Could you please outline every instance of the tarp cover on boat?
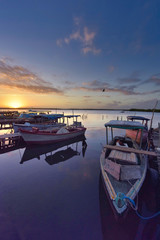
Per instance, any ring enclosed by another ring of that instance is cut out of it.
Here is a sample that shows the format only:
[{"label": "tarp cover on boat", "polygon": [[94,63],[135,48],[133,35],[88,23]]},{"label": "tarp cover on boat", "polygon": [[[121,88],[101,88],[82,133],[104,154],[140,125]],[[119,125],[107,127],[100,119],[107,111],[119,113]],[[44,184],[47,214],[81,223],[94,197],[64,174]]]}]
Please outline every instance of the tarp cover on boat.
[{"label": "tarp cover on boat", "polygon": [[127,121],[112,120],[107,123],[105,125],[106,129],[108,127],[116,128],[125,129],[144,129],[145,126],[139,122],[133,121],[135,122]]},{"label": "tarp cover on boat", "polygon": [[143,121],[144,120],[149,121],[150,119],[140,116],[127,116],[127,119],[130,120],[142,120]]},{"label": "tarp cover on boat", "polygon": [[40,116],[45,118],[53,120],[56,119],[64,117],[64,115],[62,114],[41,114]]}]

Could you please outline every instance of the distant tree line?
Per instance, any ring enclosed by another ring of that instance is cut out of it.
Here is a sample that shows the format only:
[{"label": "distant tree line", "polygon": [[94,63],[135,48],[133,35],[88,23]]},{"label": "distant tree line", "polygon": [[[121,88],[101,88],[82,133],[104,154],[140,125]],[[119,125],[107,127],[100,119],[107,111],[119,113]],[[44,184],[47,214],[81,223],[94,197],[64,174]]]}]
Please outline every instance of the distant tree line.
[{"label": "distant tree line", "polygon": [[[154,110],[152,109],[141,109],[131,108],[133,109],[129,109],[129,111],[135,111],[148,112],[152,112]],[[160,109],[155,109],[154,112],[160,112]]]}]

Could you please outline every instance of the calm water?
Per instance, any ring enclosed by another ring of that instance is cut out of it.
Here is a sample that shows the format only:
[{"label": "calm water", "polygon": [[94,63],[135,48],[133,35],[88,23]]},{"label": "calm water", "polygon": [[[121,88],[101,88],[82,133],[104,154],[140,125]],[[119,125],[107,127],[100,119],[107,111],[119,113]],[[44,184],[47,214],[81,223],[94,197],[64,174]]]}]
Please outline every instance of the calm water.
[{"label": "calm water", "polygon": [[[1,171],[0,178],[0,239],[5,240],[45,240],[66,240],[70,239],[79,240],[99,240],[103,239],[110,240],[160,240],[160,216],[148,221],[141,220],[132,209],[124,219],[118,219],[114,216],[102,184],[100,173],[99,159],[102,147],[105,143],[105,132],[104,123],[110,120],[119,118],[125,120],[127,115],[139,115],[151,118],[152,113],[139,113],[129,112],[121,113],[118,111],[74,111],[75,114],[81,114],[81,119],[87,130],[85,135],[86,139],[77,139],[77,142],[71,142],[37,147],[24,147],[5,153],[0,153],[0,167]],[[160,209],[160,195],[158,191],[159,184],[152,171],[148,171],[144,185],[138,196],[139,208],[139,212],[143,215],[151,215]],[[160,114],[155,114],[153,123],[153,127],[157,127],[160,120]],[[72,111],[63,111],[67,114],[72,114]],[[57,112],[62,114],[62,111]]]}]

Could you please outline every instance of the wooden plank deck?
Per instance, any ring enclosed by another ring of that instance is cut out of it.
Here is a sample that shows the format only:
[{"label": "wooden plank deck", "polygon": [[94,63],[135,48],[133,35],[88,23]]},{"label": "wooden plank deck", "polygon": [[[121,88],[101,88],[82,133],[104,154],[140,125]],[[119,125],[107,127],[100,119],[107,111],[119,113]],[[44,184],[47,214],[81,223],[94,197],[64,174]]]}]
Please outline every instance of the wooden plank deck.
[{"label": "wooden plank deck", "polygon": [[137,164],[137,159],[135,153],[130,153],[124,152],[117,150],[112,150],[109,155],[108,158],[110,159],[114,159],[121,160],[123,162],[127,162],[133,164]]},{"label": "wooden plank deck", "polygon": [[106,145],[103,147],[110,149],[117,150],[125,152],[135,153],[144,154],[152,156],[157,156],[157,153],[153,152],[151,152],[143,150],[136,149],[128,147],[121,147],[113,145]]},{"label": "wooden plank deck", "polygon": [[22,138],[20,133],[19,132],[17,133],[13,133],[0,135],[0,149],[4,149],[2,148],[7,147],[15,144],[15,140],[16,141]]},{"label": "wooden plank deck", "polygon": [[0,135],[0,140],[10,138],[20,137],[21,135],[19,132],[17,133],[13,133]]},{"label": "wooden plank deck", "polygon": [[25,147],[25,143],[20,134],[21,133],[13,133],[9,134],[6,134],[0,135],[0,154],[7,152],[23,147]]},{"label": "wooden plank deck", "polygon": [[13,128],[13,123],[25,123],[25,121],[32,123],[36,122],[35,121],[34,119],[17,118],[13,118],[9,119],[0,119],[0,130],[3,129],[9,129]]}]

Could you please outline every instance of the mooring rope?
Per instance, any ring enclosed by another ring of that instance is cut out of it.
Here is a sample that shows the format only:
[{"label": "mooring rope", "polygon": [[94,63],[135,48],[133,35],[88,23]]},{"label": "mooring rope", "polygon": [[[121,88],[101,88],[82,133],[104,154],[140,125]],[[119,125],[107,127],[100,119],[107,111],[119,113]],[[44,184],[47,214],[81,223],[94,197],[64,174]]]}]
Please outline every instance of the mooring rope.
[{"label": "mooring rope", "polygon": [[138,216],[139,217],[144,220],[149,220],[153,218],[158,216],[159,214],[160,216],[160,211],[159,211],[156,213],[150,216],[142,216],[138,211],[136,208],[136,206],[135,201],[128,197],[124,195],[123,194],[123,199],[125,199],[129,201],[132,205],[131,207],[133,208]]}]

